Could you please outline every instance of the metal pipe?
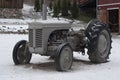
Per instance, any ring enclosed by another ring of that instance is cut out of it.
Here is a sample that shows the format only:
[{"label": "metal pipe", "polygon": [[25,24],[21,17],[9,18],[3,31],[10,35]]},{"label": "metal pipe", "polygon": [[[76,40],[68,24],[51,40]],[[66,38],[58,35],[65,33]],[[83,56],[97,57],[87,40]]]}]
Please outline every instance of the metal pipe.
[{"label": "metal pipe", "polygon": [[42,8],[42,20],[47,20],[47,0],[44,0]]},{"label": "metal pipe", "polygon": [[98,20],[98,13],[99,15],[98,10],[98,4],[99,6],[98,0],[96,0],[96,17]]}]

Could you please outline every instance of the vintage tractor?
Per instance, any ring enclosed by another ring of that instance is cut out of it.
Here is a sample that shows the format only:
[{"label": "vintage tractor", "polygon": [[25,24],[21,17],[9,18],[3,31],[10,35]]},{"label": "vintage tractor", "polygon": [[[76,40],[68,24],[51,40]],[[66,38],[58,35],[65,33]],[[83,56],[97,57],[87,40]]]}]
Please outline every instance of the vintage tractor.
[{"label": "vintage tractor", "polygon": [[66,71],[70,69],[72,65],[73,61],[73,51],[78,52],[85,53],[85,49],[89,49],[87,51],[87,53],[89,56],[90,61],[96,63],[102,63],[107,62],[108,57],[109,58],[111,47],[111,38],[110,31],[107,26],[101,22],[97,20],[91,20],[86,27],[86,29],[81,29],[76,31],[71,27],[71,23],[59,21],[49,22],[51,21],[43,20],[45,21],[34,22],[29,24],[29,41],[23,40],[19,41],[15,46],[13,50],[13,60],[16,65],[22,64],[26,64],[30,62],[33,53],[35,54],[39,54],[45,56],[49,56],[54,57],[56,68],[59,71]]}]

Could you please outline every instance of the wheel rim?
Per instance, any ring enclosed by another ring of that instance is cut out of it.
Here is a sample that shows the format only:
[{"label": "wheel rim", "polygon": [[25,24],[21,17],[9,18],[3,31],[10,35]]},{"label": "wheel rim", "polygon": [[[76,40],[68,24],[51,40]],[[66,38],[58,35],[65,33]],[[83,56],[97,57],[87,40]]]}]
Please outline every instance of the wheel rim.
[{"label": "wheel rim", "polygon": [[99,51],[101,56],[104,57],[106,57],[108,54],[110,47],[110,37],[107,31],[105,30],[103,30],[100,34],[98,41],[98,51]]},{"label": "wheel rim", "polygon": [[72,56],[72,51],[70,47],[67,46],[64,48],[63,49],[61,52],[60,61],[60,65],[62,70],[67,70],[71,68],[72,62],[72,58],[73,54]]},{"label": "wheel rim", "polygon": [[21,44],[18,48],[17,54],[17,58],[19,62],[19,63],[23,64],[27,62],[27,61],[30,56],[30,52],[29,54],[28,47],[25,45],[27,44]]},{"label": "wheel rim", "polygon": [[104,34],[100,35],[99,39],[99,43],[98,48],[101,53],[102,53],[106,50],[107,46],[107,41],[104,35],[102,35]]}]

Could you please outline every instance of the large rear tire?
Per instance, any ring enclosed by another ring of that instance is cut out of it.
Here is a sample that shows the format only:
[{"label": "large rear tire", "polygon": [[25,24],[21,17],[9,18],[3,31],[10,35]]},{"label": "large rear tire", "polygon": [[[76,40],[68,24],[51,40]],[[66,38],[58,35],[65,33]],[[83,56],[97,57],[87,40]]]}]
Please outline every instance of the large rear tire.
[{"label": "large rear tire", "polygon": [[27,41],[26,40],[22,40],[18,42],[15,46],[13,50],[13,54],[12,58],[13,56],[13,60],[15,64],[15,65],[24,64],[28,64],[30,62],[32,55],[29,51],[27,44],[26,46]]},{"label": "large rear tire", "polygon": [[97,63],[102,63],[107,62],[108,57],[109,58],[111,47],[111,42],[112,42],[111,38],[110,31],[106,25],[102,23],[97,20],[95,20],[91,21],[91,22],[88,26],[88,28],[87,28],[85,33],[89,40],[88,47],[87,45],[89,58],[92,62]]}]

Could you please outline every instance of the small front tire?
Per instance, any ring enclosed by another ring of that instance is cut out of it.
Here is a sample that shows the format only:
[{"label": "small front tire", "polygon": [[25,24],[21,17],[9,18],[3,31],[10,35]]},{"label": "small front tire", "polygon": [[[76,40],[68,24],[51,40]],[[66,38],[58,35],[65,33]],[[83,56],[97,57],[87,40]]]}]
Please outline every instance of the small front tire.
[{"label": "small front tire", "polygon": [[59,71],[66,71],[70,69],[72,65],[73,61],[73,53],[72,49],[68,43],[67,43],[60,45],[57,50],[56,57],[55,56],[56,69]]},{"label": "small front tire", "polygon": [[12,55],[14,63],[16,64],[14,65],[24,64],[28,64],[30,62],[32,55],[29,51],[27,44],[27,41],[26,40],[22,40],[18,42],[15,46],[13,50],[13,55]]}]

